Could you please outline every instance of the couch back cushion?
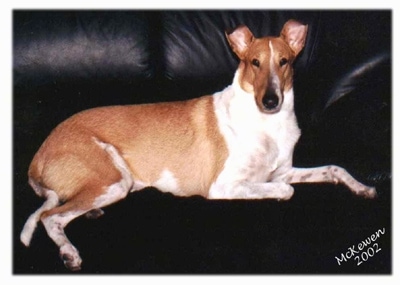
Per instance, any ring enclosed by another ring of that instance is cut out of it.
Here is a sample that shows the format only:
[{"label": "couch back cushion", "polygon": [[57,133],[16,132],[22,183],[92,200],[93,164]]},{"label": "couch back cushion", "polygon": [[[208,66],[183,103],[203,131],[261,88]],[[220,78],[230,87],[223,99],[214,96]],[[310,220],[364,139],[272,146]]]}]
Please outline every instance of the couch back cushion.
[{"label": "couch back cushion", "polygon": [[147,78],[153,76],[153,68],[150,63],[149,24],[149,17],[138,11],[22,11],[16,11],[13,16],[14,26],[14,37],[13,41],[14,49],[13,59],[14,77],[14,85],[25,84],[32,86],[48,84],[58,80],[65,81],[110,79],[115,78],[119,80],[129,80]]},{"label": "couch back cushion", "polygon": [[[162,45],[164,52],[165,60],[165,77],[175,80],[202,78],[211,80],[215,78],[232,78],[238,64],[238,60],[235,55],[231,50],[226,40],[225,31],[231,30],[236,27],[242,24],[247,25],[256,37],[270,36],[271,35],[278,36],[284,24],[288,19],[293,18],[310,25],[310,30],[309,35],[312,34],[318,17],[318,13],[287,11],[256,11],[246,10],[244,11],[167,11],[162,14]],[[299,59],[300,65],[305,65],[310,54],[311,49],[305,49]],[[309,41],[313,40],[313,36],[308,36]]]}]

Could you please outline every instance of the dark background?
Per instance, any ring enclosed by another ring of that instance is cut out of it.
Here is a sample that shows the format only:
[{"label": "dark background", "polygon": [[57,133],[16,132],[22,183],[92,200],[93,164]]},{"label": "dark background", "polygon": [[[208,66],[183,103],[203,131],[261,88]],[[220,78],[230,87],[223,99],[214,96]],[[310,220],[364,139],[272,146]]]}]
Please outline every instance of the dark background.
[{"label": "dark background", "polygon": [[[308,274],[339,273],[389,274],[392,270],[391,167],[391,29],[392,14],[390,10],[314,11],[241,10],[223,11],[26,11],[16,10],[13,15],[13,274],[38,274],[69,273],[58,256],[58,249],[48,237],[40,222],[28,249],[19,242],[19,235],[28,216],[44,202],[37,197],[27,183],[27,170],[32,157],[51,130],[60,122],[78,111],[96,106],[180,100],[192,98],[218,91],[230,84],[238,62],[225,41],[224,30],[246,23],[256,36],[278,35],[284,23],[292,17],[310,25],[306,46],[295,65],[295,97],[296,111],[303,134],[295,150],[294,165],[304,167],[332,164],[343,166],[360,181],[377,187],[378,199],[368,200],[354,196],[345,187],[332,185],[295,185],[295,193],[291,201],[209,201],[199,197],[180,198],[151,189],[129,195],[127,199],[105,209],[106,214],[97,220],[79,218],[68,225],[65,232],[80,253],[84,263],[80,274],[103,273],[257,273],[304,273]],[[335,258],[384,227],[385,233],[377,241],[381,250],[359,266],[353,259],[338,266]]]}]

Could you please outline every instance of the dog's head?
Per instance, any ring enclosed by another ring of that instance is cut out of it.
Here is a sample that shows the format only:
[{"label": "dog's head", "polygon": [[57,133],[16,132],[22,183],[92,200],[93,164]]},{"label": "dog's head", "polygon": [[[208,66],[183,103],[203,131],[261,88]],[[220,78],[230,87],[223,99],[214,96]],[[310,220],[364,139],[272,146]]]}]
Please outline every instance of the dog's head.
[{"label": "dog's head", "polygon": [[255,38],[252,33],[247,27],[242,25],[230,32],[226,34],[229,44],[241,61],[239,65],[239,83],[242,89],[249,93],[254,94],[257,105],[260,110],[265,113],[275,113],[280,111],[284,98],[284,94],[292,88],[293,78],[293,64],[294,60],[304,47],[307,33],[308,26],[300,23],[294,20],[290,20],[285,23],[279,37],[271,37]]}]

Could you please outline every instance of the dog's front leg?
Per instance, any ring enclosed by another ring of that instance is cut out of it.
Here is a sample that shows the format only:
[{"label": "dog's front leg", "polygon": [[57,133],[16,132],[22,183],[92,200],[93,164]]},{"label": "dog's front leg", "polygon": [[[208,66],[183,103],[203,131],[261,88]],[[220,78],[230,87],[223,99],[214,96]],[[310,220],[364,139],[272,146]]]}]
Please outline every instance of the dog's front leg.
[{"label": "dog's front leg", "polygon": [[223,184],[215,184],[211,187],[208,198],[211,199],[268,199],[287,200],[291,198],[294,192],[292,185],[282,182],[255,183],[243,181],[242,182]]},{"label": "dog's front leg", "polygon": [[365,185],[361,183],[355,179],[344,169],[340,167],[334,165],[325,166],[312,168],[292,168],[287,174],[286,178],[286,182],[291,184],[300,183],[335,183],[333,184],[341,183],[347,186],[351,191],[357,195],[362,196],[368,198],[372,198],[376,197],[376,191],[374,187],[370,187]]}]

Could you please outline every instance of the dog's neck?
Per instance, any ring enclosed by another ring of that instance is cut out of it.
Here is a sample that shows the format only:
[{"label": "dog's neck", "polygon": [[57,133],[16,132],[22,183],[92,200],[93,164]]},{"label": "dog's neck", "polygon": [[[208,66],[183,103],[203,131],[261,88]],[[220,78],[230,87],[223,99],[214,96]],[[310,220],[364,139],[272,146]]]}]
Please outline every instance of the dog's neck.
[{"label": "dog's neck", "polygon": [[254,135],[266,132],[272,132],[275,134],[286,130],[281,129],[282,125],[289,125],[297,129],[297,122],[294,110],[294,98],[292,89],[284,93],[284,99],[283,104],[279,112],[272,114],[264,113],[260,111],[256,103],[254,95],[245,91],[240,87],[238,72],[236,72],[232,84],[220,92],[214,94],[214,109],[218,117],[219,123],[222,128],[228,127],[227,133],[233,132],[237,135],[247,137],[248,139]]}]

